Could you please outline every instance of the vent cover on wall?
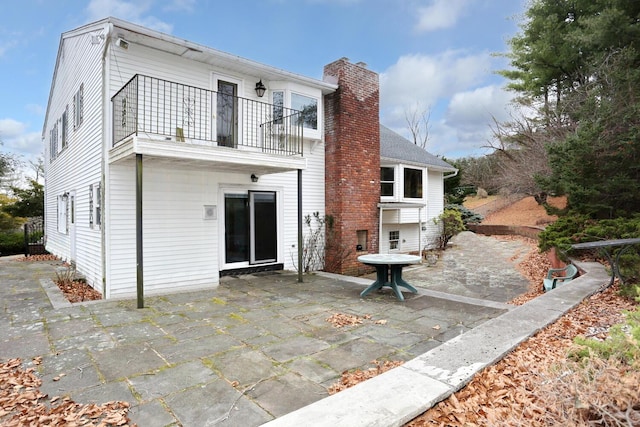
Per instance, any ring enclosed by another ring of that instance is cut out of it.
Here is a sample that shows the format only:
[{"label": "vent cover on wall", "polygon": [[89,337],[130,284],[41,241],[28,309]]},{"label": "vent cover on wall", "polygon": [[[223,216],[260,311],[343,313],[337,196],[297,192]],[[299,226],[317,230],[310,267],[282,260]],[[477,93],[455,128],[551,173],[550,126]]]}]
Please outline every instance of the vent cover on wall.
[{"label": "vent cover on wall", "polygon": [[203,214],[203,218],[206,220],[216,220],[217,218],[217,206],[215,205],[204,205]]}]

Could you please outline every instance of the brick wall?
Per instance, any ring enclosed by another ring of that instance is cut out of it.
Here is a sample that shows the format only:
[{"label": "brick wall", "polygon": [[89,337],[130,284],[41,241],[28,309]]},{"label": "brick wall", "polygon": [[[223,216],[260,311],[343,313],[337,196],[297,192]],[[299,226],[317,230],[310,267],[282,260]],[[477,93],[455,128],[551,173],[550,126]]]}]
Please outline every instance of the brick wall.
[{"label": "brick wall", "polygon": [[[357,261],[357,255],[378,252],[379,245],[378,226],[380,191],[379,81],[378,74],[366,68],[366,64],[361,63],[353,64],[346,58],[342,58],[324,67],[324,80],[339,84],[337,91],[325,97],[325,129],[326,151],[325,155],[326,177],[326,214],[334,216],[334,245],[328,249],[326,256],[326,269],[340,274],[357,274],[370,270]],[[359,231],[367,236],[366,245],[361,252],[357,250]]]}]

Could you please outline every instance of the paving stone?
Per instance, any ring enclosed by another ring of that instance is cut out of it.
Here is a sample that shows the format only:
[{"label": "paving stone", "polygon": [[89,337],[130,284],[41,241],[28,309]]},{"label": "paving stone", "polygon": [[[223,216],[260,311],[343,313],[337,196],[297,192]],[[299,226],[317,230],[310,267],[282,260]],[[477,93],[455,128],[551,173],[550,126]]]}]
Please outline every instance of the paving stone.
[{"label": "paving stone", "polygon": [[209,364],[226,379],[230,382],[238,381],[241,386],[247,386],[263,379],[272,377],[283,374],[283,370],[278,363],[258,351],[247,351],[247,349],[239,348],[215,357],[210,357],[206,359]]},{"label": "paving stone", "polygon": [[129,346],[119,346],[112,349],[97,352],[93,353],[93,357],[96,362],[99,371],[107,381],[117,380],[126,377],[134,376],[153,371],[168,364],[160,357],[156,351],[149,347],[137,345],[131,345]]},{"label": "paving stone", "polygon": [[131,378],[129,380],[135,392],[138,393],[142,401],[150,401],[190,387],[198,386],[210,382],[219,378],[213,371],[205,366],[202,362],[198,360],[174,366],[166,367]]},{"label": "paving stone", "polygon": [[258,426],[274,418],[260,407],[253,403],[224,380],[218,380],[200,387],[195,387],[173,394],[165,399],[166,404],[170,407],[181,425],[186,427],[225,426]]},{"label": "paving stone", "polygon": [[374,359],[383,358],[396,351],[389,347],[378,344],[368,339],[360,338],[338,346],[319,352],[311,357],[329,366],[336,371],[340,372],[364,366]]},{"label": "paving stone", "polygon": [[177,421],[159,400],[153,400],[153,401],[132,406],[129,410],[128,416],[132,423],[134,423],[141,427],[146,426],[167,426],[174,425]]},{"label": "paving stone", "polygon": [[268,346],[263,349],[264,353],[270,357],[280,362],[285,362],[304,354],[313,354],[329,347],[329,344],[323,341],[308,337],[302,336],[286,339],[273,345]]},{"label": "paving stone", "polygon": [[261,407],[274,416],[278,417],[314,402],[323,397],[329,396],[327,390],[317,384],[306,379],[299,375],[290,372],[282,376],[262,382],[256,386],[253,390],[249,391],[248,395],[257,401]]},{"label": "paving stone", "polygon": [[126,381],[117,381],[115,382],[109,382],[102,384],[74,391],[70,393],[71,399],[77,403],[84,404],[94,403],[98,405],[113,401],[123,401],[131,404],[137,402],[131,391]]},{"label": "paving stone", "polygon": [[209,357],[216,354],[220,354],[231,350],[235,348],[240,348],[245,346],[243,343],[237,340],[233,336],[226,334],[216,334],[190,340],[177,342],[155,347],[155,348],[170,364],[181,363],[198,358]]},{"label": "paving stone", "polygon": [[39,356],[43,356],[47,354],[51,351],[50,345],[46,333],[30,333],[30,334],[9,339],[5,339],[0,342],[0,360],[15,358],[20,358],[24,360],[30,360],[35,357]]}]

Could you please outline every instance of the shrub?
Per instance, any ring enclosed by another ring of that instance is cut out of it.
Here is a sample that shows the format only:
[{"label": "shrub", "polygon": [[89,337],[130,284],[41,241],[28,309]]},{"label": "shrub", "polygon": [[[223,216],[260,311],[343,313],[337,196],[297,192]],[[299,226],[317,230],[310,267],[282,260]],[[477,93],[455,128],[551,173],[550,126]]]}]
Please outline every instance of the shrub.
[{"label": "shrub", "polygon": [[441,233],[438,239],[438,248],[444,250],[452,237],[460,232],[465,230],[465,226],[463,222],[461,213],[456,209],[445,209],[442,214],[433,220],[440,228]]},{"label": "shrub", "polygon": [[0,255],[4,256],[8,255],[23,254],[25,246],[24,245],[24,236],[23,232],[5,232],[0,234]]},{"label": "shrub", "polygon": [[[593,219],[586,215],[582,215],[572,212],[560,218],[539,234],[539,249],[543,252],[553,247],[557,248],[557,253],[565,258],[570,255],[580,255],[576,252],[572,252],[570,245],[581,242],[630,238],[640,237],[640,213],[630,218],[603,219],[599,220]],[[625,284],[622,288],[623,294],[634,295],[636,287],[630,286],[640,281],[640,255],[637,250],[626,250],[619,258],[620,273],[625,279]],[[615,247],[610,250],[611,256],[615,258],[623,247]]]},{"label": "shrub", "polygon": [[483,216],[470,210],[464,206],[459,204],[448,204],[444,206],[444,210],[455,210],[459,212],[463,223],[466,227],[467,224],[475,224],[479,223],[484,219]]}]

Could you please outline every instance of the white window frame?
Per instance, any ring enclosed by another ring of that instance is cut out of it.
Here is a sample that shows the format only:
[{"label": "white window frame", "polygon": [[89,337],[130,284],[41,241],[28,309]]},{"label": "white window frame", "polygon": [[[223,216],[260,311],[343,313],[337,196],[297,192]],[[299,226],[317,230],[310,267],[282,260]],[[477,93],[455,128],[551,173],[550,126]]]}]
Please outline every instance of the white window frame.
[{"label": "white window frame", "polygon": [[[381,196],[381,200],[389,202],[397,200],[397,170],[398,168],[394,165],[380,165],[381,172],[380,176]],[[393,169],[393,181],[382,181],[382,169],[384,168]],[[382,195],[382,184],[392,184],[393,191],[393,195]]]},{"label": "white window frame", "polygon": [[101,184],[99,183],[89,185],[89,225],[91,229],[99,229],[101,225]]},{"label": "white window frame", "polygon": [[[417,167],[403,166],[402,171],[402,188],[401,188],[403,200],[411,200],[409,201],[423,200],[425,196],[426,192],[426,188],[425,169]],[[419,171],[421,175],[421,195],[418,197],[408,197],[405,192],[406,184],[406,178],[405,174],[407,170],[412,170]]]},{"label": "white window frame", "polygon": [[322,136],[322,130],[324,125],[323,106],[322,102],[323,100],[321,92],[313,93],[312,89],[290,82],[270,82],[269,87],[269,100],[273,105],[273,93],[278,92],[283,92],[283,108],[292,108],[292,94],[302,96],[316,100],[317,116],[317,129],[314,129],[303,127],[303,137],[311,139],[320,139]]},{"label": "white window frame", "polygon": [[84,100],[84,84],[82,83],[74,96],[74,130],[79,128],[83,121],[84,111],[83,112]]},{"label": "white window frame", "polygon": [[69,198],[67,193],[57,196],[57,232],[64,234],[68,234],[69,228],[68,220],[69,208]]},{"label": "white window frame", "polygon": [[[389,250],[392,251],[400,251],[400,231],[398,230],[392,230],[390,231],[389,232]],[[395,248],[394,246],[393,248],[394,244],[395,242]]]}]

